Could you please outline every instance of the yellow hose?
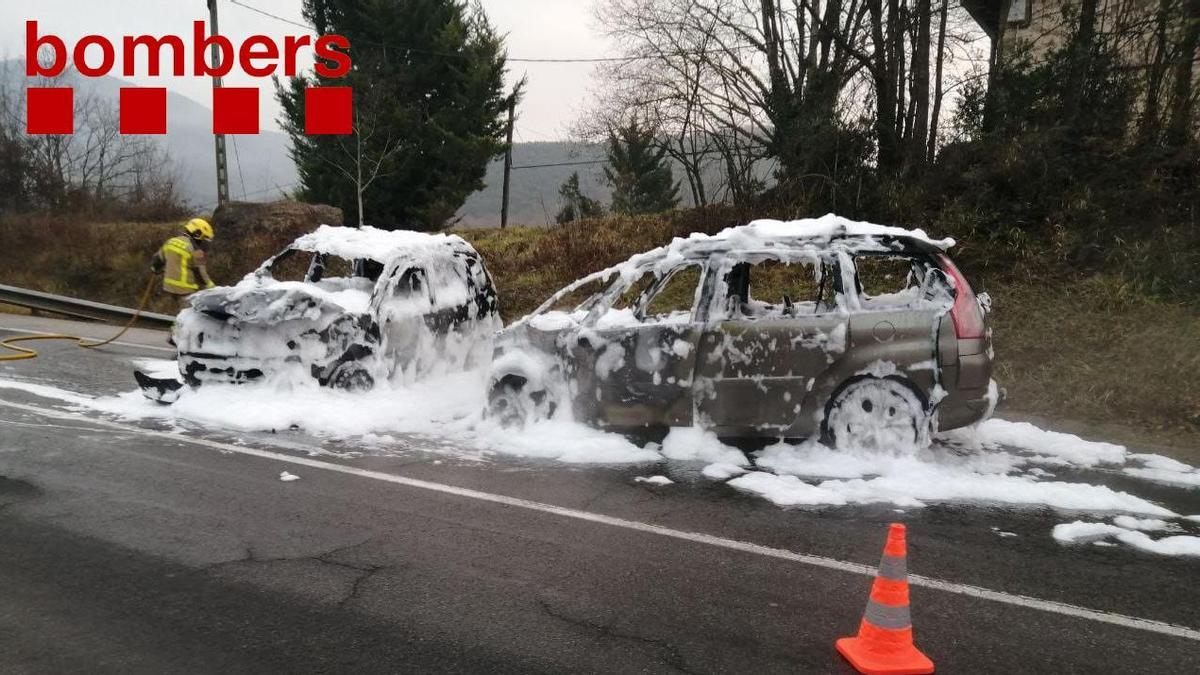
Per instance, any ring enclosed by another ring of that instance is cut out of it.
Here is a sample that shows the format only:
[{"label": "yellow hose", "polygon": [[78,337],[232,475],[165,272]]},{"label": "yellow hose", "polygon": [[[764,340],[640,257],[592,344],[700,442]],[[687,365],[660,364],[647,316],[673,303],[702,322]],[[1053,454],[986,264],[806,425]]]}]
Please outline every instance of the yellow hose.
[{"label": "yellow hose", "polygon": [[34,335],[8,338],[0,341],[0,346],[19,353],[0,356],[0,361],[11,361],[38,358],[39,353],[35,350],[30,348],[18,346],[13,343],[42,340],[74,340],[79,347],[90,349],[100,347],[116,341],[132,328],[147,305],[155,284],[157,277],[152,275],[148,281],[137,308],[128,323],[115,336],[103,341],[91,341],[87,338],[61,334],[54,334]]}]

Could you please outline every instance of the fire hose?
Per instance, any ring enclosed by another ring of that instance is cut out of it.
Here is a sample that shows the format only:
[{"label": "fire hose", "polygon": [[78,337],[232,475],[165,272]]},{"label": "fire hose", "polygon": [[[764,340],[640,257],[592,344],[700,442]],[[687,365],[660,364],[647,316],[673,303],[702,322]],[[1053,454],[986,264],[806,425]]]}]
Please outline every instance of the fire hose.
[{"label": "fire hose", "polygon": [[92,349],[107,345],[119,339],[133,327],[146,307],[156,284],[157,276],[151,275],[142,294],[138,305],[131,318],[117,334],[106,340],[98,341],[88,338],[63,334],[43,334],[15,337],[0,340],[0,347],[13,351],[18,353],[0,355],[0,361],[12,361],[38,358],[39,354],[36,350],[28,347],[18,346],[14,343],[48,340],[74,340],[79,348]]}]

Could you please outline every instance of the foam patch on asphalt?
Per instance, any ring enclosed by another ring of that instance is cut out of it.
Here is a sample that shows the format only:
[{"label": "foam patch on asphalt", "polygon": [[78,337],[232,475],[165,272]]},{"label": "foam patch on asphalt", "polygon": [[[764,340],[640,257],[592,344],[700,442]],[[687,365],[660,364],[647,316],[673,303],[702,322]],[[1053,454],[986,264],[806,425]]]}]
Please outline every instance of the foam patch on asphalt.
[{"label": "foam patch on asphalt", "polygon": [[[0,378],[0,387],[23,390],[41,397],[60,400],[75,408],[102,412],[124,420],[156,419],[171,422],[185,422],[228,431],[271,431],[300,430],[322,438],[355,439],[368,448],[378,448],[392,434],[415,435],[438,439],[434,451],[461,455],[467,460],[495,454],[547,459],[571,463],[621,464],[661,462],[663,456],[654,449],[640,447],[621,436],[567,421],[551,420],[532,425],[518,434],[483,419],[485,372],[460,372],[402,387],[379,386],[367,393],[351,393],[313,386],[280,387],[252,384],[237,386],[212,386],[185,390],[176,403],[167,407],[148,400],[135,390],[114,396],[92,397],[44,385]],[[165,365],[156,372],[168,372]]]},{"label": "foam patch on asphalt", "polygon": [[656,475],[652,476],[639,476],[634,479],[635,482],[658,486],[664,486],[674,484],[674,481],[667,477],[662,475]]},{"label": "foam patch on asphalt", "polygon": [[671,429],[663,441],[661,451],[662,455],[669,459],[685,461],[701,461],[709,463],[729,464],[736,466],[745,466],[749,463],[744,453],[721,442],[715,433],[696,427],[676,427]]},{"label": "foam patch on asphalt", "polygon": [[1123,472],[1134,477],[1172,485],[1191,487],[1200,487],[1200,470],[1178,461],[1157,454],[1130,454],[1130,459],[1140,465],[1135,467],[1124,467]]},{"label": "foam patch on asphalt", "polygon": [[[893,452],[834,450],[815,442],[772,445],[757,453],[751,469],[744,453],[719,441],[712,433],[693,428],[672,429],[662,444],[639,445],[622,436],[564,420],[545,421],[518,431],[501,428],[483,417],[485,373],[467,371],[400,388],[379,387],[368,393],[349,393],[315,387],[271,388],[253,385],[188,389],[173,406],[160,406],[135,391],[97,398],[40,384],[0,378],[0,385],[59,401],[74,409],[94,411],[127,420],[154,419],[233,431],[301,430],[321,438],[339,439],[344,447],[383,453],[396,444],[474,461],[499,455],[539,458],[575,464],[660,464],[667,479],[683,480],[673,473],[673,466],[695,466],[684,473],[717,481],[784,507],[822,508],[874,504],[911,508],[945,502],[1025,507],[1049,507],[1074,513],[1085,512],[1124,517],[1102,526],[1093,541],[1119,544],[1159,554],[1190,555],[1195,523],[1144,497],[1079,479],[1072,482],[1055,477],[1059,473],[1100,469],[1178,489],[1189,489],[1200,484],[1200,473],[1194,467],[1159,455],[1131,454],[1122,446],[1041,429],[1030,424],[997,420],[945,434],[926,449],[899,448]],[[174,362],[142,361],[139,365],[165,376]],[[1071,541],[1056,530],[1059,541]]]},{"label": "foam patch on asphalt", "polygon": [[1200,536],[1174,535],[1154,539],[1141,530],[1123,527],[1116,523],[1074,521],[1070,523],[1061,524],[1054,527],[1052,535],[1057,541],[1066,544],[1090,543],[1095,544],[1105,543],[1111,538],[1139,550],[1160,555],[1183,556],[1200,556]]}]

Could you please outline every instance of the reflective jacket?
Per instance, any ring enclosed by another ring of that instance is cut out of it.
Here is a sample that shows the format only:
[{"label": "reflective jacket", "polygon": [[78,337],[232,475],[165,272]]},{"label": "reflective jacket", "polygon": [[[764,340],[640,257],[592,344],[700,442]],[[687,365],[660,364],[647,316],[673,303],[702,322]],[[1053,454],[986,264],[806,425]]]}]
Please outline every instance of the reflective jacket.
[{"label": "reflective jacket", "polygon": [[168,293],[184,295],[190,294],[202,288],[211,288],[215,285],[207,273],[205,252],[196,247],[190,236],[180,235],[167,240],[154,256],[153,269],[164,271],[163,288]]}]

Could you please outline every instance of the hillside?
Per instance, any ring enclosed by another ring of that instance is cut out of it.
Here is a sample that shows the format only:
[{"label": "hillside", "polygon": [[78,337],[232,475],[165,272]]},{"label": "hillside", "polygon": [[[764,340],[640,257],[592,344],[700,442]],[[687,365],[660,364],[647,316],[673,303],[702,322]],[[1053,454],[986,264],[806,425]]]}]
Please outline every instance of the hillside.
[{"label": "hillside", "polygon": [[[178,169],[181,194],[188,202],[201,210],[210,210],[216,202],[215,159],[211,109],[195,100],[168,91],[168,133],[161,139]],[[288,155],[289,141],[283,133],[265,131],[257,135],[230,136],[228,145],[231,193],[236,200],[244,195],[251,200],[268,200],[278,197],[282,191],[296,186],[297,178],[294,164]],[[63,77],[77,92],[77,100],[91,93],[116,109],[120,87],[132,86],[130,82],[116,77],[82,78],[70,71]],[[26,86],[23,60],[0,61],[0,85],[11,92]],[[271,96],[270,91],[263,91],[262,96]]]},{"label": "hillside", "polygon": [[[510,223],[534,226],[552,224],[560,207],[558,189],[574,172],[578,172],[583,193],[608,205],[612,189],[603,182],[603,149],[600,145],[565,142],[514,143],[510,206]],[[197,101],[168,91],[168,134],[161,139],[177,169],[182,197],[197,211],[210,211],[216,203],[214,143],[211,131],[212,109]],[[290,142],[285,134],[266,130],[258,135],[229,136],[228,144],[231,197],[244,201],[271,201],[298,187],[296,168],[289,154]],[[484,188],[470,196],[456,214],[455,228],[497,227],[501,220],[503,156],[493,159],[487,167]],[[118,77],[84,78],[68,73],[66,81],[83,95],[92,94],[116,108],[120,88],[132,84]],[[0,86],[14,92],[25,86],[23,60],[0,61]],[[686,185],[681,185],[682,206],[692,206]],[[683,172],[676,167],[675,180],[683,180]],[[714,173],[709,182],[715,185],[720,179]],[[273,95],[265,90],[262,97]]]},{"label": "hillside", "polygon": [[[511,175],[510,223],[537,226],[552,224],[560,207],[558,189],[576,171],[585,194],[607,205],[612,191],[603,181],[603,150],[599,145],[564,142],[514,143],[513,163],[516,168]],[[197,101],[168,91],[168,134],[161,140],[177,167],[182,197],[197,211],[210,211],[216,202],[214,143],[211,131],[212,109]],[[289,153],[290,140],[280,132],[265,131],[257,135],[230,136],[228,145],[231,195],[237,201],[270,201],[297,187],[299,178]],[[502,202],[503,156],[488,163],[484,188],[470,196],[456,214],[458,219],[454,226],[463,228],[498,227]],[[131,84],[117,77],[89,78],[67,75],[67,81],[83,95],[89,92],[116,108],[120,88]],[[14,93],[25,85],[23,60],[0,61],[0,85]],[[691,206],[685,185],[680,190],[684,206]],[[682,172],[676,169],[676,180],[682,180]],[[263,91],[264,98],[273,94]]]},{"label": "hillside", "polygon": [[[513,167],[538,167],[516,169],[512,172],[510,200],[510,223],[529,225],[552,224],[560,207],[558,189],[575,171],[579,173],[582,191],[587,195],[604,203],[610,201],[611,189],[603,183],[602,163],[582,163],[602,161],[605,153],[599,146],[557,142],[515,143],[513,155]],[[499,226],[502,200],[503,170],[503,157],[490,162],[487,170],[484,189],[471,195],[457,213],[461,220],[456,226],[468,228]]]}]

